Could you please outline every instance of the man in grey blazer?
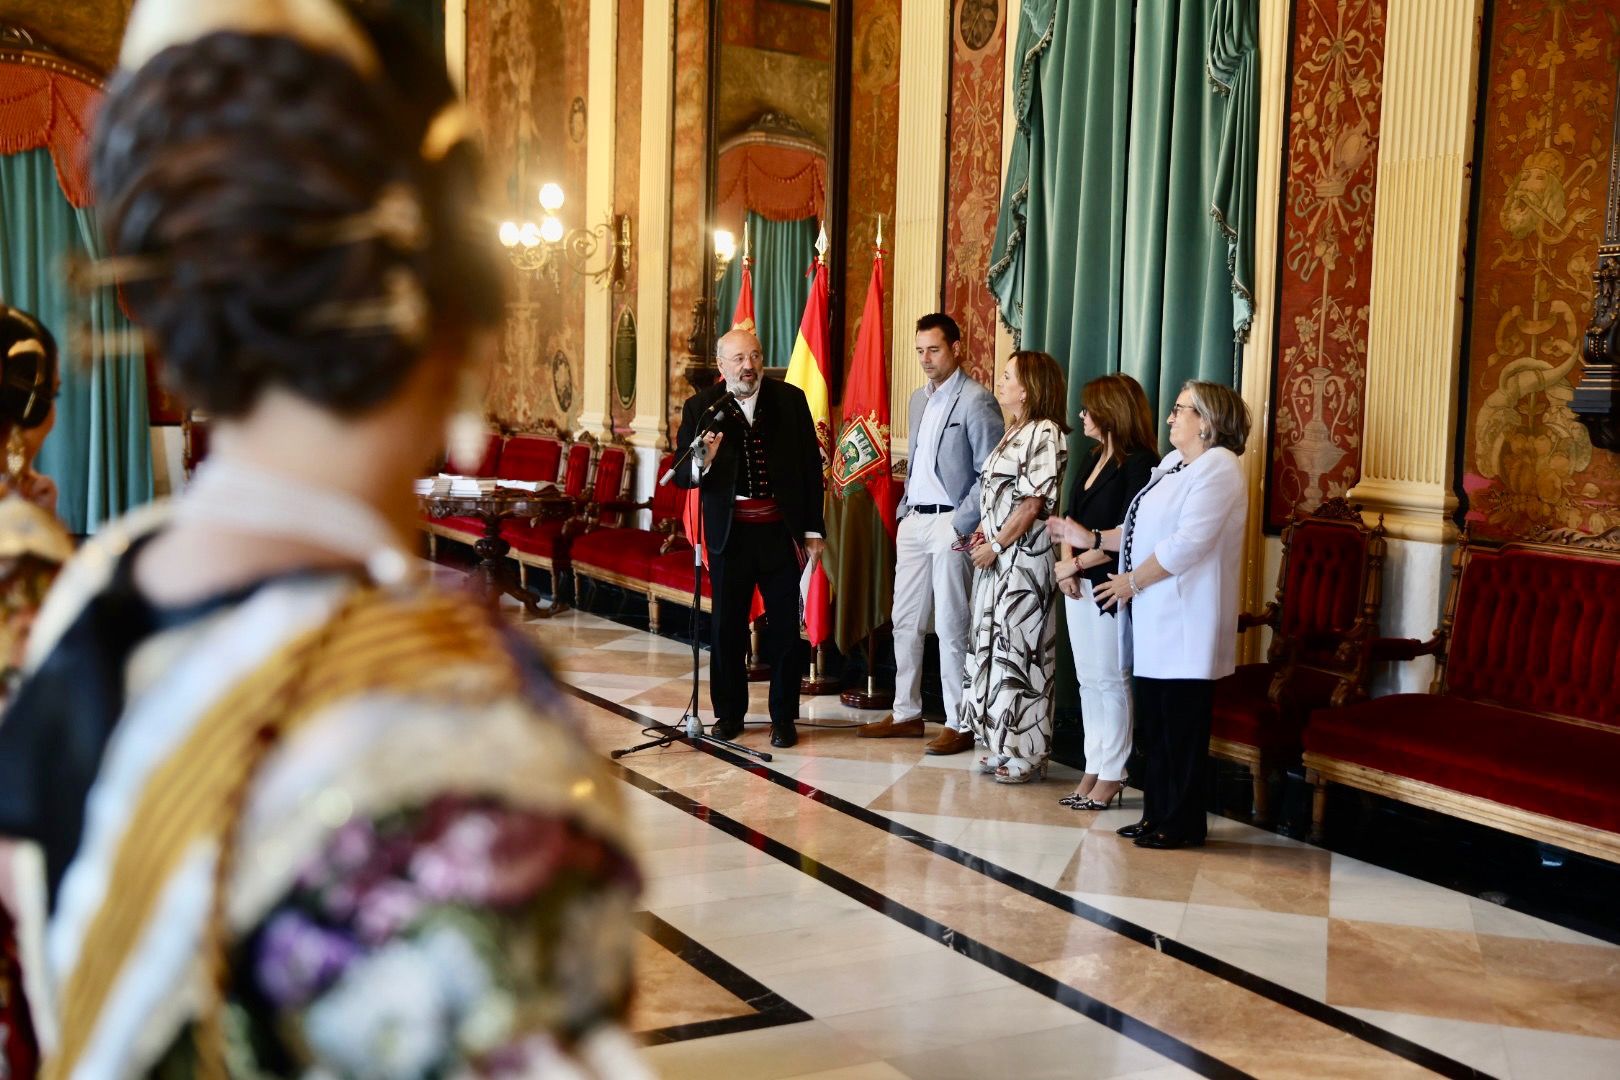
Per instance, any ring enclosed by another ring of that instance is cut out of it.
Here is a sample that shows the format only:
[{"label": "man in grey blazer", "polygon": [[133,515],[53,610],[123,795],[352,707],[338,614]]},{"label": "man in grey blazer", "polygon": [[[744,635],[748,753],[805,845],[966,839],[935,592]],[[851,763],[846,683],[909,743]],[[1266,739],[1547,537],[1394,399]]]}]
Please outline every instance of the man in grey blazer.
[{"label": "man in grey blazer", "polygon": [[965,653],[971,628],[970,595],[972,569],[963,541],[978,528],[980,519],[980,470],[1004,432],[1004,418],[993,394],[961,369],[961,331],[949,314],[925,314],[916,325],[916,353],[928,382],[910,397],[909,464],[904,497],[899,505],[892,623],[897,673],[892,717],[859,728],[860,737],[922,736],[921,674],[925,635],[932,629],[938,636],[942,690],[946,708],[946,728],[925,747],[929,754],[954,754],[973,748],[974,736],[958,727]]}]

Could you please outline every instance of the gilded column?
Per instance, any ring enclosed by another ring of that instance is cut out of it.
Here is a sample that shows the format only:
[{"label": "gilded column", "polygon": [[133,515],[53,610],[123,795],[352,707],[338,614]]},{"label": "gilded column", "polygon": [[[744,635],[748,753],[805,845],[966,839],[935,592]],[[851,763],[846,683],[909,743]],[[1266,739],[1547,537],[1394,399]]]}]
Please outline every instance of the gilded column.
[{"label": "gilded column", "polygon": [[901,8],[899,131],[893,271],[893,350],[890,378],[892,441],[897,455],[907,454],[908,406],[910,396],[925,379],[914,359],[914,324],[919,315],[938,310],[942,289],[948,118],[948,79],[951,61],[949,4],[937,0],[933,3],[907,2]]},{"label": "gilded column", "polygon": [[466,0],[444,0],[444,33],[447,69],[454,87],[464,98],[466,90]]},{"label": "gilded column", "polygon": [[[1253,426],[1242,462],[1248,482],[1249,512],[1244,554],[1243,609],[1257,612],[1268,598],[1271,581],[1265,570],[1264,493],[1273,362],[1275,351],[1275,315],[1277,300],[1277,239],[1283,195],[1282,171],[1284,155],[1283,118],[1287,109],[1290,0],[1261,0],[1259,11],[1260,100],[1257,161],[1261,164],[1256,186],[1254,316],[1249,339],[1243,350],[1239,389],[1250,410]],[[1241,642],[1244,660],[1259,660],[1260,636],[1251,632]]]},{"label": "gilded column", "polygon": [[[616,120],[615,97],[617,54],[617,0],[590,0],[587,106],[586,189],[583,194],[584,214],[580,226],[590,230],[609,220],[613,212],[615,129]],[[583,373],[581,428],[612,434],[612,414],[608,396],[612,346],[613,293],[610,281],[587,284],[584,302]],[[615,240],[611,232],[602,243],[607,247]],[[600,263],[604,254],[599,250],[592,267]]]},{"label": "gilded column", "polygon": [[669,326],[668,295],[669,290],[671,173],[673,126],[675,0],[645,0],[639,196],[641,221],[632,223],[639,269],[636,301],[637,335],[636,402],[632,441],[639,447],[654,448],[663,440],[666,414]]},{"label": "gilded column", "polygon": [[1362,475],[1349,495],[1371,514],[1384,513],[1391,537],[1437,543],[1451,538],[1457,501],[1452,482],[1461,335],[1470,156],[1477,91],[1481,0],[1393,0],[1389,3],[1373,247]]}]

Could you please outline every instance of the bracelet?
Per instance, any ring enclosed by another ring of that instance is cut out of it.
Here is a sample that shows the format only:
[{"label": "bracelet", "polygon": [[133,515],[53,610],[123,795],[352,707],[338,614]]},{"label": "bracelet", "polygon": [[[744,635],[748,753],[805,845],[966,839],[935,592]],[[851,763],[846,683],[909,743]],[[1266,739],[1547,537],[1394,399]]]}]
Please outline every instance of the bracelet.
[{"label": "bracelet", "polygon": [[1091,530],[1094,541],[1092,546],[1092,550],[1098,550],[1102,548],[1103,544],[1101,530],[1095,528]]},{"label": "bracelet", "polygon": [[1138,584],[1135,577],[1135,571],[1131,571],[1128,576],[1128,583],[1132,591],[1132,595],[1138,595],[1142,590]]}]

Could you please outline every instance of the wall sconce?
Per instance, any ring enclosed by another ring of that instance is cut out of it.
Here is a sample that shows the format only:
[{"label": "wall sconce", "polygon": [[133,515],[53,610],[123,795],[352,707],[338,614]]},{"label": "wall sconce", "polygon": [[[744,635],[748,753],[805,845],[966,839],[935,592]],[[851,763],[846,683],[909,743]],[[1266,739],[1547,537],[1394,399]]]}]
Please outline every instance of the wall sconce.
[{"label": "wall sconce", "polygon": [[[544,214],[539,223],[506,221],[499,226],[498,237],[512,264],[519,270],[547,274],[556,292],[560,293],[562,265],[598,284],[605,282],[615,291],[624,291],[631,265],[632,243],[630,218],[624,214],[610,214],[608,220],[592,229],[567,229],[556,215],[566,201],[563,189],[557,183],[546,183],[540,188],[538,199]],[[606,262],[593,269],[589,264],[601,249],[606,252]]]}]

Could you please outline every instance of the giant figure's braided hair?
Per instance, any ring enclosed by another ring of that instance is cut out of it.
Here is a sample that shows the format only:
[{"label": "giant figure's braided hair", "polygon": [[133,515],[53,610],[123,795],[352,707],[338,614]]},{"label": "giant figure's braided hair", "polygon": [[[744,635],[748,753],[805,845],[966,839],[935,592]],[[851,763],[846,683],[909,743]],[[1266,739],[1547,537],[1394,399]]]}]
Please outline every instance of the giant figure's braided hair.
[{"label": "giant figure's braided hair", "polygon": [[221,30],[169,48],[112,81],[94,135],[92,170],[109,244],[116,259],[137,268],[123,284],[127,303],[154,340],[177,387],[193,404],[217,416],[241,415],[272,385],[345,415],[359,414],[392,396],[437,331],[494,323],[501,309],[500,280],[489,228],[478,220],[478,165],[469,142],[424,154],[429,128],[456,100],[442,63],[394,16],[355,7],[351,13],[378,55],[378,70],[368,76],[339,56],[285,36]]}]

